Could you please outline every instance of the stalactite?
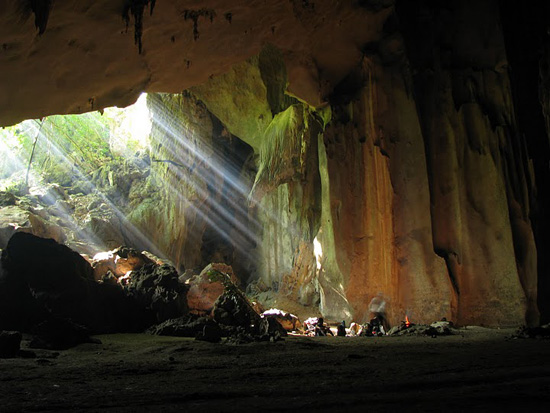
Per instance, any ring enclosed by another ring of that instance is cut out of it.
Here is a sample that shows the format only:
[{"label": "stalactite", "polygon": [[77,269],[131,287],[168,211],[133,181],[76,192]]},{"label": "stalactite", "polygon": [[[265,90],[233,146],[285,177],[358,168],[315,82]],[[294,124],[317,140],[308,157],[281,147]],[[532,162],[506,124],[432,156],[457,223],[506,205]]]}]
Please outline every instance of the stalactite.
[{"label": "stalactite", "polygon": [[124,9],[122,15],[125,21],[126,25],[126,30],[128,29],[130,18],[130,13],[134,19],[134,40],[138,47],[139,55],[142,51],[142,41],[143,23],[142,19],[144,10],[147,5],[150,5],[150,15],[152,15],[155,6],[156,0],[127,0],[124,6]]},{"label": "stalactite", "polygon": [[[210,19],[211,23],[216,15],[216,13],[213,9],[202,9],[198,10],[185,10],[183,14],[184,20],[193,20],[193,35],[195,42],[199,37],[198,25],[198,21],[199,17],[206,17]],[[231,17],[228,18],[226,13],[226,17],[230,22]]]},{"label": "stalactite", "polygon": [[35,25],[39,30],[39,35],[41,35],[45,32],[49,17],[49,14],[53,4],[53,0],[30,0],[30,6],[32,11],[35,15]]}]

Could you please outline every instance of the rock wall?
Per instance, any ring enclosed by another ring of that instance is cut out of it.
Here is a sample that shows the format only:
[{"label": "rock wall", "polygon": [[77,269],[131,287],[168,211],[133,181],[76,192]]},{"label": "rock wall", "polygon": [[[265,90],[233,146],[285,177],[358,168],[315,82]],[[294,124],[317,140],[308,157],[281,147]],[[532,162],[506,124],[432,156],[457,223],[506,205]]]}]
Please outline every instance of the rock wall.
[{"label": "rock wall", "polygon": [[[326,318],[365,321],[372,316],[369,304],[374,297],[385,300],[389,323],[396,324],[407,314],[413,322],[427,322],[446,317],[458,323],[493,325],[538,324],[540,307],[548,319],[549,261],[545,256],[550,228],[547,217],[550,147],[548,128],[548,22],[542,17],[549,7],[542,2],[515,17],[515,7],[498,0],[443,2],[420,0],[336,2],[208,1],[201,10],[193,10],[190,1],[158,2],[154,17],[146,17],[142,53],[132,49],[128,58],[118,58],[127,35],[106,42],[105,33],[117,33],[117,5],[103,1],[74,7],[56,2],[45,32],[34,38],[30,11],[11,1],[2,6],[10,20],[0,30],[5,40],[0,58],[7,79],[29,78],[18,99],[11,81],[0,100],[1,124],[11,124],[22,117],[56,111],[79,112],[118,102],[129,102],[139,91],[176,92],[191,88],[179,95],[151,95],[149,102],[154,119],[151,137],[151,172],[146,185],[129,195],[131,223],[181,269],[198,267],[206,261],[228,261],[247,281],[257,280],[306,306],[318,306]],[[60,64],[53,50],[61,50],[65,59],[90,65],[85,72],[87,82],[78,82],[83,72]],[[92,39],[87,38],[86,19],[91,16],[109,16]],[[82,30],[67,28],[63,21],[82,22]],[[101,61],[113,62],[104,71],[95,64]],[[533,31],[522,29],[532,22]]]},{"label": "rock wall", "polygon": [[[264,227],[259,274],[268,284],[277,281],[293,291],[297,279],[315,281],[315,290],[320,296],[320,309],[327,317],[365,321],[370,317],[369,302],[375,295],[384,298],[390,322],[395,323],[407,316],[423,322],[446,317],[462,324],[506,325],[538,322],[537,295],[537,252],[529,213],[535,186],[525,142],[517,129],[504,43],[498,20],[498,4],[489,2],[477,7],[467,4],[439,8],[420,2],[420,7],[400,3],[398,13],[407,20],[398,25],[397,14],[388,20],[380,43],[369,45],[357,67],[337,86],[329,99],[332,117],[320,135],[317,164],[320,195],[307,199],[290,182],[301,181],[300,189],[317,174],[299,175],[299,149],[294,145],[304,123],[278,114],[264,131],[254,194],[262,199],[258,216]],[[311,246],[316,235],[323,249],[323,267],[313,277],[289,277]],[[301,216],[311,207],[320,211],[319,233],[312,232]],[[285,142],[269,152],[264,150],[274,141]]]},{"label": "rock wall", "polygon": [[[550,207],[550,191],[544,189],[550,187],[550,171],[548,164],[550,157],[550,146],[549,142],[550,132],[549,112],[550,104],[550,34],[549,27],[550,3],[543,1],[537,1],[531,7],[519,8],[506,1],[500,1],[500,13],[507,54],[510,65],[509,75],[512,82],[512,94],[518,129],[525,138],[525,146],[529,159],[529,169],[534,178],[537,190],[531,191],[529,201],[531,205],[529,212],[538,251],[543,252],[550,247],[550,218],[546,212]],[[543,253],[538,253],[537,257],[538,283],[538,306],[541,313],[541,323],[550,323],[550,301],[547,297],[550,293],[550,255]],[[514,172],[510,171],[510,177],[514,177]]]},{"label": "rock wall", "polygon": [[403,1],[398,9],[401,16],[408,16],[402,26],[407,47],[415,52],[409,54],[414,77],[415,94],[423,129],[430,169],[430,188],[432,196],[432,216],[435,251],[445,259],[454,290],[458,296],[457,319],[464,323],[507,324],[521,323],[526,317],[529,323],[538,323],[537,296],[537,256],[530,219],[530,196],[535,190],[524,139],[517,129],[504,41],[499,23],[498,2],[462,2],[451,6],[439,7],[420,2],[414,10]]},{"label": "rock wall", "polygon": [[327,129],[325,136],[330,164],[332,218],[338,235],[336,252],[340,267],[345,275],[347,296],[354,305],[356,319],[364,321],[372,317],[368,303],[378,295],[386,301],[386,310],[391,323],[396,323],[407,314],[412,318],[431,319],[451,316],[452,293],[443,260],[433,253],[428,177],[422,135],[414,101],[400,67],[385,67],[378,56],[365,57],[355,78],[359,85],[358,93],[348,104],[347,111],[341,113]]},{"label": "rock wall", "polygon": [[[236,66],[224,79],[216,79],[192,91],[205,103],[188,102],[188,107],[203,113],[210,107],[222,122],[255,147],[257,173],[249,198],[253,247],[248,275],[308,306],[317,305],[326,318],[367,321],[372,315],[369,303],[375,296],[384,299],[390,324],[398,323],[406,315],[419,322],[447,317],[461,324],[506,325],[538,322],[537,297],[537,252],[528,211],[535,185],[525,144],[517,130],[503,40],[495,21],[491,26],[494,32],[479,29],[487,22],[464,6],[450,12],[418,9],[417,16],[403,5],[399,13],[410,13],[406,24],[388,23],[381,41],[365,51],[364,56],[329,98],[330,105],[322,110],[272,97],[284,93],[284,76],[264,77],[258,57]],[[176,204],[170,189],[161,196],[171,214],[158,222],[178,222],[177,229],[165,231],[173,238],[163,244],[170,245],[169,255],[192,257],[185,265],[197,264],[206,222],[212,215],[206,190],[189,189],[198,196],[192,213],[173,210]],[[208,137],[213,127],[177,115],[190,131],[173,134],[174,139],[196,131],[195,153],[212,144]],[[461,49],[463,35],[470,39],[474,32],[493,42],[493,56]],[[185,246],[182,240],[192,239],[184,225],[193,226],[199,240]],[[243,70],[254,75],[245,77],[235,90],[234,76]],[[315,264],[314,238],[321,246],[320,268]],[[157,110],[160,125],[166,123],[167,110]],[[450,20],[441,27],[427,24],[443,17]],[[206,156],[201,180],[212,171]],[[469,26],[453,24],[455,19],[469,20]],[[166,175],[160,175],[159,187],[167,187]],[[451,46],[440,44],[449,37],[458,43]],[[434,43],[418,45],[428,37]],[[451,56],[444,55],[447,47],[454,51]],[[434,58],[429,52],[443,50]],[[195,99],[187,95],[176,99]],[[223,220],[232,221],[230,213]],[[239,99],[229,99],[234,93]]]},{"label": "rock wall", "polygon": [[[151,171],[145,187],[131,197],[131,211],[127,218],[136,228],[139,234],[156,247],[165,256],[169,257],[179,269],[199,270],[210,261],[233,263],[235,255],[243,257],[251,238],[247,234],[247,211],[242,208],[251,185],[246,189],[246,179],[241,179],[242,169],[250,151],[249,147],[231,136],[194,96],[185,93],[180,95],[148,94],[148,104],[153,120],[150,142]],[[246,264],[241,260],[237,268],[244,268]],[[244,185],[240,190],[235,190],[239,185]]]}]

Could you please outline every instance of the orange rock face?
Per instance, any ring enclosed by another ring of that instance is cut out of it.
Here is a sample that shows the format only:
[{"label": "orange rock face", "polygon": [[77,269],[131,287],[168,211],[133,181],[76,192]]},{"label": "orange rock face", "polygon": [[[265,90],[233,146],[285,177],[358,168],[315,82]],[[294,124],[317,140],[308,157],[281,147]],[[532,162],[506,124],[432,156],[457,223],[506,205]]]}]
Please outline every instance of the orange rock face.
[{"label": "orange rock face", "polygon": [[187,299],[189,310],[192,313],[203,315],[206,314],[210,314],[214,307],[216,300],[222,295],[225,290],[224,286],[221,282],[212,280],[208,273],[212,269],[230,275],[232,281],[236,283],[237,280],[230,266],[218,263],[213,263],[206,267],[200,274],[193,277],[188,281],[189,289],[187,293]]}]

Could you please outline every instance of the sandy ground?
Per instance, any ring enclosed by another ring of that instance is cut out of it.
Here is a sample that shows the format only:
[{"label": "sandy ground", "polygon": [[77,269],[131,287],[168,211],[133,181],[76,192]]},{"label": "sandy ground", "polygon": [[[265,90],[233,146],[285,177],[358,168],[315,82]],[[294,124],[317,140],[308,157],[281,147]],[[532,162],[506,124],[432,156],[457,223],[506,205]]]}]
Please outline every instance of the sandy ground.
[{"label": "sandy ground", "polygon": [[0,411],[114,411],[119,412],[164,411],[367,411],[465,411],[547,411],[550,400],[550,340],[508,339],[514,330],[497,330],[469,327],[459,330],[461,334],[445,337],[380,337],[376,338],[350,337],[289,337],[278,343],[256,343],[244,345],[212,344],[191,339],[143,335],[114,335],[98,336],[103,344],[84,344],[69,350],[57,352],[39,350],[37,359],[0,359]]}]

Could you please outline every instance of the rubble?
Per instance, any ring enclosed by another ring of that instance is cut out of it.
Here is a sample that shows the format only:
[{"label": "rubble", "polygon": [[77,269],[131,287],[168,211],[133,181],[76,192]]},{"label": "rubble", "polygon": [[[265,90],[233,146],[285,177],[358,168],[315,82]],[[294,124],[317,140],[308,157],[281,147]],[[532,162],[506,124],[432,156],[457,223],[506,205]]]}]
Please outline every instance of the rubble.
[{"label": "rubble", "polygon": [[454,326],[452,322],[446,320],[442,320],[433,323],[429,325],[421,324],[414,324],[410,322],[408,326],[404,321],[400,326],[394,326],[388,331],[388,335],[392,336],[415,335],[421,336],[422,335],[434,337],[453,334]]},{"label": "rubble", "polygon": [[550,339],[550,324],[546,324],[536,327],[529,327],[523,326],[518,329],[512,336],[512,338],[521,338]]},{"label": "rubble", "polygon": [[125,246],[121,246],[111,251],[99,253],[93,257],[92,266],[94,270],[94,279],[101,280],[109,275],[109,271],[115,278],[119,279],[124,276],[130,271],[138,270],[146,264],[154,263],[158,265],[158,263],[149,258],[145,253],[141,253],[134,249]]},{"label": "rubble", "polygon": [[334,336],[334,334],[330,328],[324,323],[324,319],[321,317],[310,317],[304,321],[303,326],[304,326],[305,334],[309,336],[325,336],[329,335]]},{"label": "rubble", "polygon": [[268,310],[261,313],[262,317],[267,318],[271,318],[275,320],[287,331],[297,331],[302,329],[302,325],[298,317],[293,314],[277,309],[272,308]]},{"label": "rubble", "polygon": [[123,288],[128,296],[132,298],[150,313],[152,323],[159,323],[172,318],[176,318],[187,313],[188,311],[186,295],[187,295],[187,286],[179,282],[179,277],[175,268],[167,264],[159,265],[153,263],[149,263],[132,272]]},{"label": "rubble", "polygon": [[[68,347],[88,340],[89,334],[125,332],[140,332],[152,325],[187,314],[186,286],[179,282],[176,270],[168,264],[157,265],[141,254],[127,248],[117,248],[111,256],[119,256],[125,265],[136,269],[127,273],[127,282],[123,285],[104,276],[102,282],[96,281],[93,269],[87,260],[75,251],[50,239],[43,239],[27,233],[19,232],[12,236],[2,254],[2,273],[0,277],[0,329],[35,333],[35,344],[40,347],[53,348]],[[116,274],[116,262],[112,261],[115,271],[107,274]]]},{"label": "rubble", "polygon": [[86,325],[90,322],[90,316],[93,312],[92,296],[93,272],[88,262],[77,253],[64,245],[59,244],[51,239],[43,239],[27,233],[17,232],[10,239],[7,246],[2,252],[1,262],[3,271],[0,281],[0,328],[16,329],[26,331],[52,314]]},{"label": "rubble", "polygon": [[[222,337],[226,338],[226,343],[241,344],[255,341],[278,340],[287,335],[286,331],[274,318],[261,316],[255,309],[255,307],[235,283],[236,278],[231,275],[233,271],[222,272],[218,269],[230,270],[230,267],[222,264],[210,264],[203,270],[199,276],[192,277],[189,281],[188,301],[190,312],[187,316],[169,320],[150,328],[148,332],[152,334],[178,336],[194,337],[198,340],[206,341],[215,343],[220,341]],[[200,298],[200,292],[206,293],[204,297]]]}]

